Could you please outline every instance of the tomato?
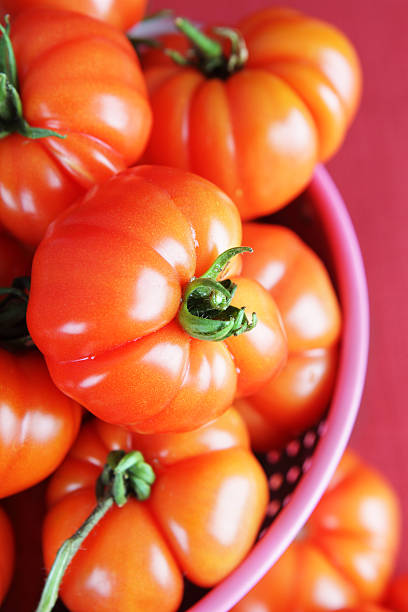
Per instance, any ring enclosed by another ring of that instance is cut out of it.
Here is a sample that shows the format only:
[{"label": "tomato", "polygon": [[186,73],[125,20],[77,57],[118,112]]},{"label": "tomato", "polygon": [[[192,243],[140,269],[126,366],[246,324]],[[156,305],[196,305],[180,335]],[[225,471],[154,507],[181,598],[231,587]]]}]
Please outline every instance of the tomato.
[{"label": "tomato", "polygon": [[318,256],[295,234],[285,227],[253,223],[243,223],[243,242],[256,245],[253,255],[243,260],[243,274],[259,282],[275,300],[282,316],[287,335],[289,355],[287,364],[279,375],[265,385],[255,394],[246,398],[237,400],[235,404],[246,421],[250,431],[252,445],[258,451],[264,451],[284,444],[304,430],[318,422],[327,406],[331,393],[336,372],[338,349],[341,327],[341,314],[337,298],[326,269]]},{"label": "tomato", "polygon": [[329,486],[304,528],[279,560],[247,596],[233,608],[233,612],[288,612],[294,610],[313,612],[359,606],[364,601],[378,601],[391,574],[395,559],[399,535],[399,508],[397,498],[387,482],[375,471],[349,451],[344,456]]},{"label": "tomato", "polygon": [[132,434],[122,429],[96,420],[86,424],[67,459],[51,480],[48,496],[51,507],[44,523],[43,538],[45,565],[49,569],[62,542],[76,530],[95,505],[95,482],[111,449],[140,449],[156,472],[156,479],[149,499],[143,503],[131,498],[121,509],[114,505],[87,538],[71,564],[62,584],[61,595],[68,608],[77,612],[87,612],[91,609],[130,611],[138,610],[168,612],[177,611],[183,592],[183,573],[196,584],[209,587],[220,581],[240,563],[252,545],[264,516],[268,495],[266,478],[260,466],[249,450],[247,433],[240,416],[231,410],[209,425],[191,433],[149,436]]},{"label": "tomato", "polygon": [[14,539],[11,524],[4,510],[0,506],[0,540],[1,544],[0,551],[0,605],[8,589],[12,576],[14,561]]},{"label": "tomato", "polygon": [[39,352],[35,350],[12,354],[0,348],[0,384],[1,394],[0,417],[0,497],[4,497],[25,489],[45,478],[54,471],[61,462],[75,439],[80,424],[81,412],[80,406],[60,392],[52,382],[43,358]]},{"label": "tomato", "polygon": [[387,609],[373,604],[362,604],[357,607],[343,609],[337,612],[392,612],[389,610],[387,611]]},{"label": "tomato", "polygon": [[19,122],[17,126],[21,133],[14,132],[17,120],[8,122],[3,118],[2,125],[9,134],[0,140],[0,221],[10,232],[29,245],[36,246],[42,237],[49,223],[63,210],[91,187],[135,162],[144,148],[150,127],[151,111],[146,97],[145,86],[136,55],[125,35],[105,23],[80,14],[50,9],[32,9],[19,14],[11,26],[11,37],[18,73],[19,89],[24,117],[30,126],[54,131],[67,138],[61,139],[56,136],[31,139],[21,134],[31,131]]},{"label": "tomato", "polygon": [[396,577],[392,579],[388,588],[386,598],[386,602],[388,606],[393,610],[400,612],[408,612],[408,574],[404,574]]},{"label": "tomato", "polygon": [[43,0],[0,0],[0,13],[7,14],[14,16],[24,9],[35,7],[48,7],[79,12],[106,22],[122,30],[127,29],[142,19],[146,8],[147,0]]},{"label": "tomato", "polygon": [[[201,178],[176,169],[142,166],[123,172],[92,191],[51,226],[35,255],[27,317],[28,326],[35,344],[44,353],[53,380],[60,389],[102,419],[141,432],[152,433],[193,429],[216,417],[230,406],[237,388],[243,394],[254,392],[280,369],[286,357],[286,337],[277,307],[265,290],[255,281],[233,276],[231,280],[237,287],[232,303],[238,321],[238,307],[246,306],[249,313],[257,312],[259,322],[252,331],[216,342],[218,335],[196,334],[192,326],[213,324],[225,326],[230,318],[213,320],[212,314],[221,312],[209,304],[212,295],[220,296],[220,283],[213,282],[211,292],[197,308],[197,317],[185,311],[192,278],[201,276],[222,252],[241,243],[241,223],[235,206],[219,189]],[[190,319],[182,327],[177,320],[177,312]],[[191,297],[200,303],[198,289]],[[229,272],[233,271],[237,264],[233,259]]]},{"label": "tomato", "polygon": [[[361,89],[361,70],[354,48],[338,30],[328,24],[290,9],[273,8],[260,11],[237,24],[249,51],[247,61],[240,45],[227,51],[219,44],[206,55],[203,43],[188,66],[178,66],[162,53],[153,50],[146,53],[145,72],[155,121],[144,160],[150,163],[161,163],[193,171],[217,184],[235,201],[243,219],[251,219],[273,211],[281,207],[302,191],[309,181],[316,163],[327,159],[339,148],[357,108]],[[172,35],[168,46],[185,52],[185,39]],[[190,34],[191,29],[185,20],[176,20],[182,30]]]}]

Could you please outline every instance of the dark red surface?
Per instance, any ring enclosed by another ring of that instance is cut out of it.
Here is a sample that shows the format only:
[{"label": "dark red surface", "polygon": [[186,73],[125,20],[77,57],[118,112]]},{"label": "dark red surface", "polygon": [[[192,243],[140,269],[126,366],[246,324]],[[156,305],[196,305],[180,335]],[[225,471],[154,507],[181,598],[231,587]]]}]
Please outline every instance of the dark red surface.
[{"label": "dark red surface", "polygon": [[[408,227],[408,3],[403,0],[283,0],[277,4],[295,7],[311,15],[325,19],[342,29],[354,43],[362,60],[364,75],[364,93],[360,111],[342,149],[327,166],[340,189],[350,210],[360,242],[366,266],[371,304],[371,345],[366,387],[359,416],[350,445],[386,475],[398,490],[403,504],[404,520],[408,515],[408,309],[408,241],[406,235]],[[191,3],[184,0],[152,0],[150,10],[172,6],[179,14],[202,21],[230,23],[252,11],[273,4],[264,0],[209,0]],[[408,520],[404,521],[404,533],[401,549],[399,568],[408,571]]]}]

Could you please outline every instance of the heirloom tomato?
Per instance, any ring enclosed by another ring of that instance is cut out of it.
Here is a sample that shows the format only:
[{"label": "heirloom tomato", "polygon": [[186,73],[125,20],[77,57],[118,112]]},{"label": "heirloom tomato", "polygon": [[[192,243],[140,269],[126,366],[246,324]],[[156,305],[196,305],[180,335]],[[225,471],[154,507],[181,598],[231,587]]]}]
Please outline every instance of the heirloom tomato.
[{"label": "heirloom tomato", "polygon": [[0,0],[0,12],[4,15],[8,14],[13,16],[26,9],[36,7],[44,7],[75,11],[106,22],[122,30],[127,29],[142,19],[146,8],[147,0]]},{"label": "heirloom tomato", "polygon": [[100,21],[77,13],[48,9],[31,9],[20,13],[12,23],[10,34],[13,51],[7,41],[7,28],[3,30],[0,47],[2,65],[8,66],[5,89],[0,114],[2,129],[0,144],[0,222],[13,234],[28,245],[37,246],[49,223],[63,210],[91,187],[135,162],[144,148],[150,127],[151,113],[146,96],[145,85],[134,50],[123,33]]},{"label": "heirloom tomato", "polygon": [[244,423],[235,411],[229,410],[214,422],[194,432],[180,434],[138,435],[97,420],[85,424],[68,457],[51,480],[48,496],[51,507],[44,523],[43,540],[45,566],[49,569],[62,542],[74,533],[95,506],[95,483],[105,463],[109,451],[121,449],[126,452],[138,448],[157,474],[149,497],[144,503],[130,496],[123,507],[111,507],[80,547],[62,582],[61,596],[68,609],[80,612],[92,610],[108,610],[158,612],[172,612],[177,610],[183,594],[183,573],[196,584],[208,587],[220,581],[240,563],[251,547],[264,517],[268,495],[266,478],[260,466],[248,449],[248,437]]},{"label": "heirloom tomato", "polygon": [[291,612],[298,609],[304,612],[319,612],[347,607],[357,607],[367,601],[376,603],[382,595],[393,568],[399,537],[399,508],[397,498],[387,482],[375,471],[350,452],[346,452],[328,488],[303,529],[278,561],[258,584],[233,608],[233,612]]},{"label": "heirloom tomato", "polygon": [[14,563],[14,539],[11,524],[4,510],[0,506],[0,540],[1,544],[0,549],[0,605],[3,600],[8,589],[11,581]]},{"label": "heirloom tomato", "polygon": [[[156,49],[146,52],[144,63],[154,120],[150,141],[144,159],[150,163],[162,163],[193,171],[217,184],[235,201],[243,219],[251,219],[271,212],[283,206],[302,190],[311,178],[315,164],[330,157],[339,147],[354,115],[360,98],[361,74],[358,58],[350,42],[337,29],[322,21],[311,18],[291,9],[271,8],[256,13],[238,23],[236,30],[216,28],[212,31],[219,40],[205,38],[184,19],[176,19],[176,23],[193,43],[189,51],[184,37],[171,35],[162,39],[163,44],[178,51],[177,64]],[[229,48],[221,41],[230,38]]]},{"label": "heirloom tomato", "polygon": [[25,489],[42,480],[52,473],[61,462],[75,439],[80,424],[81,412],[80,406],[60,392],[52,382],[42,355],[37,350],[29,350],[12,354],[0,348],[0,497],[4,497]]},{"label": "heirloom tomato", "polygon": [[[141,166],[127,170],[97,187],[51,225],[34,258],[27,321],[32,339],[45,356],[53,380],[60,389],[102,419],[140,432],[151,433],[194,429],[219,415],[230,406],[237,388],[241,394],[254,392],[280,369],[286,358],[286,338],[275,302],[256,281],[236,276],[225,280],[227,260],[241,249],[241,224],[237,209],[225,194],[204,179],[180,170],[161,167]],[[250,323],[243,311],[243,306],[258,316]],[[238,264],[233,259],[229,272]]]},{"label": "heirloom tomato", "polygon": [[319,420],[327,406],[332,389],[337,365],[338,344],[341,328],[341,314],[337,298],[326,269],[317,255],[293,232],[285,227],[255,223],[243,223],[243,241],[257,246],[252,256],[243,260],[243,274],[259,282],[275,300],[282,316],[288,340],[289,360],[279,375],[262,387],[257,393],[246,398],[237,400],[235,404],[246,421],[250,431],[252,445],[258,451],[264,451],[277,446],[281,446]]}]

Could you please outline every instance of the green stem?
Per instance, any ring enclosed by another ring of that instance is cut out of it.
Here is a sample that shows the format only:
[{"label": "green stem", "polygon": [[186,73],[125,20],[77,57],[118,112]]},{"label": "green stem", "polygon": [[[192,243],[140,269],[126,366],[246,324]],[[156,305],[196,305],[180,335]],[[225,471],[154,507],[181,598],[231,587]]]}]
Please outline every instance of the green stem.
[{"label": "green stem", "polygon": [[48,575],[36,612],[51,612],[58,598],[59,589],[65,573],[71,562],[87,537],[114,504],[121,507],[126,503],[131,495],[142,501],[146,500],[150,495],[152,485],[155,479],[155,475],[150,465],[144,461],[143,455],[138,451],[133,451],[126,453],[122,450],[116,450],[110,452],[107,458],[107,462],[101,474],[96,483],[97,506],[75,533],[62,544],[58,551],[51,569]]},{"label": "green stem", "polygon": [[178,17],[174,20],[174,22],[178,29],[189,39],[193,46],[200,54],[203,57],[207,60],[221,59],[223,55],[223,50],[221,44],[205,35],[188,20],[184,18]]},{"label": "green stem", "polygon": [[201,277],[192,279],[186,288],[178,315],[179,322],[185,331],[191,336],[202,340],[221,341],[233,335],[237,336],[254,328],[257,323],[257,318],[254,312],[250,323],[244,311],[245,307],[237,308],[230,305],[237,286],[228,279],[219,282],[216,280],[232,257],[244,252],[252,252],[251,247],[238,247],[229,249],[218,256],[214,263]]},{"label": "green stem", "polygon": [[65,541],[58,551],[54,562],[45,584],[40,601],[35,612],[47,612],[51,611],[56,603],[61,582],[67,568],[79,549],[80,549],[84,540],[112,506],[114,502],[113,497],[109,497],[99,503],[75,534]]},{"label": "green stem", "polygon": [[4,138],[14,132],[16,132],[31,139],[36,139],[46,137],[56,137],[64,139],[64,136],[54,131],[30,126],[24,118],[21,99],[18,90],[18,84],[17,67],[14,52],[9,34],[10,30],[9,19],[7,15],[5,19],[6,26],[0,25],[0,30],[1,34],[0,41],[0,139]]}]

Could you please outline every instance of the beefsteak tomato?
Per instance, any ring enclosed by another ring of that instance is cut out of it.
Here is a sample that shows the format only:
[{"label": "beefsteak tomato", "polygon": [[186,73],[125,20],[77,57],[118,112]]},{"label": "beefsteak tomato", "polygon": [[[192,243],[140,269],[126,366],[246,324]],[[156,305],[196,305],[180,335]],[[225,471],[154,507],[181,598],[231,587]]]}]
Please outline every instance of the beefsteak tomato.
[{"label": "beefsteak tomato", "polygon": [[0,506],[0,540],[1,544],[0,551],[0,605],[3,600],[11,582],[14,564],[14,538],[10,522],[4,510]]},{"label": "beefsteak tomato", "polygon": [[147,0],[38,0],[0,0],[0,14],[14,16],[23,10],[35,7],[43,7],[54,8],[78,12],[104,21],[121,30],[126,30],[141,20],[145,11]]},{"label": "beefsteak tomato", "polygon": [[149,499],[143,503],[131,497],[122,508],[112,507],[82,544],[62,582],[61,595],[68,608],[77,612],[87,612],[92,609],[129,611],[170,612],[177,610],[183,593],[183,573],[196,584],[209,587],[220,581],[238,565],[250,549],[263,519],[268,497],[266,477],[248,447],[248,438],[245,426],[237,413],[231,410],[214,422],[196,431],[184,434],[150,435],[132,434],[120,428],[95,420],[86,424],[67,459],[51,480],[48,495],[51,507],[44,523],[43,538],[45,565],[49,569],[62,542],[74,533],[95,505],[95,483],[110,451],[139,449],[155,470],[156,476]]},{"label": "beefsteak tomato", "polygon": [[284,444],[307,428],[318,422],[327,406],[332,389],[336,371],[339,338],[341,329],[341,314],[337,298],[326,269],[317,255],[294,233],[285,227],[252,223],[243,223],[243,241],[257,245],[254,254],[243,261],[243,274],[259,282],[275,300],[282,316],[288,340],[289,359],[281,373],[250,397],[237,400],[235,404],[249,427],[253,448],[258,451],[265,451]]},{"label": "beefsteak tomato", "polygon": [[[215,282],[224,264],[205,272],[224,251],[241,244],[241,225],[237,209],[225,194],[202,178],[176,169],[148,166],[140,166],[126,171],[95,188],[80,202],[56,220],[49,229],[34,258],[27,320],[32,339],[45,356],[52,378],[57,386],[103,420],[145,433],[191,430],[215,418],[230,406],[237,388],[241,394],[253,392],[279,371],[286,358],[286,338],[278,310],[272,298],[256,281],[239,277]],[[252,331],[234,336],[252,327],[240,306],[257,313],[258,323]]]},{"label": "beefsteak tomato", "polygon": [[[325,22],[311,18],[291,9],[270,8],[256,13],[237,24],[241,39],[233,31],[222,28],[214,29],[219,36],[232,38],[232,43],[226,52],[223,43],[203,41],[186,20],[176,20],[177,25],[194,41],[182,66],[177,65],[166,56],[154,49],[145,54],[145,71],[154,117],[152,133],[144,159],[150,163],[161,163],[196,172],[221,187],[236,203],[243,219],[255,218],[280,208],[300,192],[311,178],[315,164],[330,157],[339,148],[358,105],[361,87],[361,70],[355,50],[345,36]],[[163,39],[163,44],[184,53],[188,47],[184,38],[172,36]]]},{"label": "beefsteak tomato", "polygon": [[379,600],[390,577],[395,559],[399,535],[399,508],[397,498],[387,482],[375,471],[366,465],[349,451],[344,456],[328,488],[304,528],[279,560],[259,583],[233,608],[233,612],[291,612],[298,609],[304,612],[322,612],[326,610],[337,610],[343,607],[358,607],[367,601],[374,602]]},{"label": "beefsteak tomato", "polygon": [[[100,21],[77,13],[48,9],[33,9],[21,12],[13,22],[10,33],[14,57],[5,41],[6,31],[4,31],[0,47],[2,64],[10,67],[6,75],[7,84],[2,103],[0,153],[0,222],[13,234],[26,244],[37,246],[49,223],[64,209],[91,187],[135,162],[145,146],[151,122],[151,111],[147,100],[144,81],[135,52],[123,33]],[[66,138],[51,136],[38,138],[38,129],[51,130]]]}]

